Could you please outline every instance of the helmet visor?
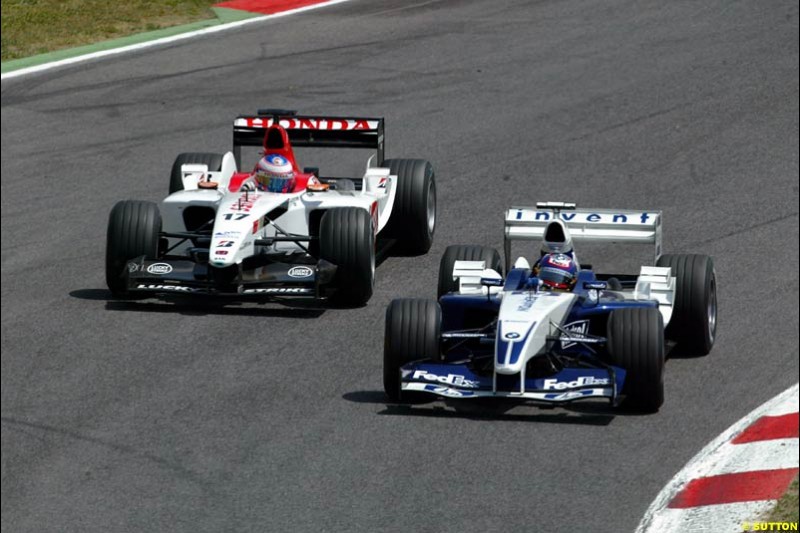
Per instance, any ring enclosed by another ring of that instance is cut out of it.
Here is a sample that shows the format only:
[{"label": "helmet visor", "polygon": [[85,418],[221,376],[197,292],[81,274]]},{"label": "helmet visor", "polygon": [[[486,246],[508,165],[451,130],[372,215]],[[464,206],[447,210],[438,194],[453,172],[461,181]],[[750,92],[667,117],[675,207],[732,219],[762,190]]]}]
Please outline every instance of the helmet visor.
[{"label": "helmet visor", "polygon": [[546,285],[556,289],[565,290],[570,290],[575,281],[574,277],[570,272],[556,268],[547,266],[543,266],[539,271],[538,276]]},{"label": "helmet visor", "polygon": [[259,189],[274,192],[288,192],[292,189],[294,176],[293,172],[279,173],[274,173],[263,171],[258,171],[255,176]]}]

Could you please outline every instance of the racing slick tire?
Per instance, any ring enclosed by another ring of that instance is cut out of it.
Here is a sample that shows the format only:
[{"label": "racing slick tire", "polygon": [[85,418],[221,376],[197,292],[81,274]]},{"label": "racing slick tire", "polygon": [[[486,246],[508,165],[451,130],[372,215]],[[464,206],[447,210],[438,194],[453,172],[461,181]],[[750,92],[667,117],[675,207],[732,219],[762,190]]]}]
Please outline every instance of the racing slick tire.
[{"label": "racing slick tire", "polygon": [[439,360],[439,345],[441,325],[441,309],[437,301],[421,299],[395,299],[390,303],[386,313],[385,327],[383,373],[384,390],[391,401],[401,401],[401,367],[412,361],[424,359]]},{"label": "racing slick tire", "polygon": [[107,232],[106,257],[106,284],[114,297],[128,297],[127,278],[125,270],[127,261],[144,255],[148,260],[157,258],[159,243],[159,234],[161,230],[162,222],[158,207],[155,203],[145,201],[125,200],[117,203],[110,213]]},{"label": "racing slick tire", "polygon": [[399,252],[411,255],[425,254],[432,246],[436,220],[436,197],[435,172],[430,162],[422,159],[387,159],[382,166],[389,168],[392,175],[397,175],[397,187],[391,215],[386,228],[386,234],[390,237],[396,239],[396,246]]},{"label": "racing slick tire", "polygon": [[664,402],[664,377],[665,357],[663,317],[657,308],[627,308],[613,311],[609,317],[607,327],[607,347],[612,365],[622,367],[626,372],[622,394],[626,395],[625,406],[645,412],[656,412]]},{"label": "racing slick tire", "polygon": [[171,170],[169,189],[169,194],[179,191],[184,190],[183,180],[181,174],[181,167],[185,164],[204,164],[208,166],[208,171],[219,172],[222,166],[223,154],[213,153],[181,153],[176,157]]},{"label": "racing slick tire", "polygon": [[693,254],[665,254],[658,258],[657,267],[671,267],[672,275],[676,278],[675,297],[672,317],[666,329],[667,338],[676,343],[676,348],[688,355],[707,355],[713,347],[715,341],[717,325],[717,302],[716,277],[713,259],[707,255]]},{"label": "racing slick tire", "polygon": [[333,297],[334,302],[349,305],[363,305],[368,301],[373,292],[375,273],[375,233],[373,227],[373,220],[365,209],[353,207],[327,209],[321,218],[319,234],[319,253],[321,258],[337,266],[334,282],[337,290]]},{"label": "racing slick tire", "polygon": [[444,294],[458,290],[459,284],[458,280],[453,280],[453,270],[455,262],[460,260],[475,261],[484,261],[487,268],[495,270],[502,275],[502,265],[499,252],[493,248],[477,245],[451,245],[446,248],[440,262],[437,292],[437,298],[441,298]]}]

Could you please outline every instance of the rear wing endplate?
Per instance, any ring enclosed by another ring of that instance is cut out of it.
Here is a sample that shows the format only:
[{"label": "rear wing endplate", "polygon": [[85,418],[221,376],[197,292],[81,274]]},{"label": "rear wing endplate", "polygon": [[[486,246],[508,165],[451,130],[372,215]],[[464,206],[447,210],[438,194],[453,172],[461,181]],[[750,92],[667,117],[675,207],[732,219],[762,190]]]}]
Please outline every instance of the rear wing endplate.
[{"label": "rear wing endplate", "polygon": [[504,245],[506,265],[511,265],[511,242],[515,240],[541,240],[548,223],[554,220],[561,220],[567,228],[574,242],[596,242],[646,244],[654,244],[654,265],[662,251],[662,243],[661,211],[651,211],[577,208],[575,204],[560,202],[539,202],[536,207],[510,207],[505,214]]},{"label": "rear wing endplate", "polygon": [[280,124],[286,131],[293,147],[372,148],[377,150],[378,167],[384,162],[384,118],[376,118],[328,116],[315,116],[297,115],[295,111],[271,109],[258,110],[257,115],[243,115],[235,118],[233,130],[233,152],[239,166],[241,166],[241,146],[263,146],[266,129],[276,123]]}]

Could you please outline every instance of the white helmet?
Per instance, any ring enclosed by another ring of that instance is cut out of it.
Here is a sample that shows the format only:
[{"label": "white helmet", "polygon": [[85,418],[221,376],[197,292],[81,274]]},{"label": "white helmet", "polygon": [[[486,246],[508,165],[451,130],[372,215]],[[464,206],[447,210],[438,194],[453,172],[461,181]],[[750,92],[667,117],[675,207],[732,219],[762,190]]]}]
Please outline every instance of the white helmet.
[{"label": "white helmet", "polygon": [[255,178],[258,189],[273,192],[284,193],[291,192],[294,187],[294,173],[292,165],[286,158],[278,154],[268,154],[259,160],[255,172]]}]

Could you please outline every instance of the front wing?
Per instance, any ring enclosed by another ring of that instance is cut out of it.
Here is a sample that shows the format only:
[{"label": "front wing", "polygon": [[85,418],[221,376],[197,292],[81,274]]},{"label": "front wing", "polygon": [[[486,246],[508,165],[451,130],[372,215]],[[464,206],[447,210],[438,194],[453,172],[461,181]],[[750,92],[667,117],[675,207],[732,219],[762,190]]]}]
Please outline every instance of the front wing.
[{"label": "front wing", "polygon": [[476,374],[465,364],[441,364],[414,362],[404,365],[401,369],[401,391],[423,392],[449,398],[477,398],[484,397],[517,398],[555,404],[595,398],[605,398],[615,404],[618,400],[618,393],[624,385],[625,370],[618,367],[609,367],[609,369],[581,368],[566,368],[555,374],[542,378],[530,378],[521,383],[519,375],[511,376],[487,376]]},{"label": "front wing", "polygon": [[144,292],[182,294],[203,294],[216,296],[306,298],[320,299],[324,296],[323,285],[329,282],[333,277],[336,267],[329,263],[321,261],[316,264],[301,264],[273,262],[223,277],[218,276],[218,270],[207,264],[181,258],[173,259],[148,260],[142,257],[128,261],[126,271],[128,291],[133,292]]}]

